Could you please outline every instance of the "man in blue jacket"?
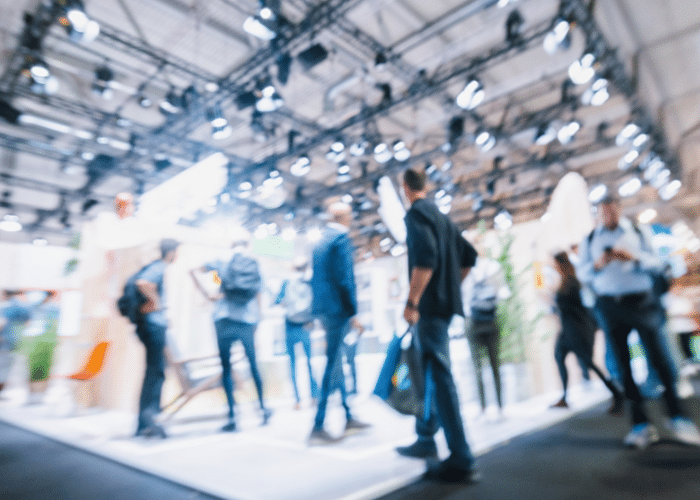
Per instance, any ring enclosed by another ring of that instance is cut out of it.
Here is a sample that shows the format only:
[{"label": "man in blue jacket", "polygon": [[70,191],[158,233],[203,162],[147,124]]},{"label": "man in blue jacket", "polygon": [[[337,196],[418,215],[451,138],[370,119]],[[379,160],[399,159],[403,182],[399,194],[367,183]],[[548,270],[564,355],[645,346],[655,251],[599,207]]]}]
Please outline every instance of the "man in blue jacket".
[{"label": "man in blue jacket", "polygon": [[409,280],[409,293],[403,316],[409,324],[414,325],[426,380],[434,387],[436,415],[431,415],[430,422],[417,421],[416,429],[420,439],[412,445],[398,449],[399,453],[405,456],[425,458],[438,455],[433,436],[437,429],[437,422],[441,424],[451,454],[448,458],[426,472],[425,478],[448,482],[471,482],[479,479],[474,458],[467,443],[455,384],[450,365],[448,326],[453,315],[463,315],[463,309],[460,285],[475,263],[477,252],[461,235],[459,230],[448,217],[440,212],[435,204],[426,199],[428,190],[426,172],[409,169],[404,172],[404,191],[411,206],[406,215]]},{"label": "man in blue jacket", "polygon": [[[340,360],[341,343],[351,324],[351,319],[357,312],[357,304],[353,257],[353,246],[348,234],[352,218],[351,207],[343,203],[335,203],[329,207],[330,220],[324,232],[322,240],[313,252],[313,276],[311,282],[313,298],[312,314],[320,319],[326,331],[327,351],[327,362],[323,378],[317,413],[313,429],[309,438],[309,445],[333,443],[343,439],[332,436],[323,428],[327,403],[333,380],[334,371]],[[346,414],[345,436],[368,427],[368,425],[353,418],[348,405],[345,384],[338,384]]]}]

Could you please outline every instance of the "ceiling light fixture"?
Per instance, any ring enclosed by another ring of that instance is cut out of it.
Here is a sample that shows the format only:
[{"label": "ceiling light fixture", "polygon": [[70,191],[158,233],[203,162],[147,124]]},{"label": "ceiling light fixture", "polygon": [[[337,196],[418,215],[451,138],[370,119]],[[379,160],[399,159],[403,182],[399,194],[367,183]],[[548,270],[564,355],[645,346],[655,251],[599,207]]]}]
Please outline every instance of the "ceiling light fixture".
[{"label": "ceiling light fixture", "polygon": [[113,96],[113,91],[110,87],[110,83],[114,77],[113,71],[108,66],[104,65],[99,67],[95,70],[95,79],[91,86],[92,92],[109,101]]},{"label": "ceiling light fixture", "polygon": [[485,93],[482,84],[476,79],[471,77],[465,87],[456,98],[456,104],[463,109],[472,110],[482,103],[485,97]]},{"label": "ceiling light fixture", "polygon": [[296,177],[301,177],[307,174],[310,170],[310,158],[306,155],[301,155],[290,167],[290,173]]},{"label": "ceiling light fixture", "polygon": [[679,191],[682,186],[681,180],[673,180],[660,188],[658,192],[662,200],[668,201],[677,195]]},{"label": "ceiling light fixture", "polygon": [[619,195],[623,197],[629,197],[635,194],[642,188],[642,181],[638,177],[634,177],[621,184],[618,190]]},{"label": "ceiling light fixture", "polygon": [[545,36],[543,44],[544,49],[548,54],[553,55],[558,49],[569,50],[571,43],[571,24],[566,20],[562,18],[555,19],[553,29]]},{"label": "ceiling light fixture", "polygon": [[557,138],[562,145],[568,144],[572,142],[577,132],[580,130],[581,126],[580,122],[573,120],[561,128],[557,134]]},{"label": "ceiling light fixture", "polygon": [[596,204],[600,202],[607,194],[608,190],[607,186],[603,184],[599,184],[592,188],[589,193],[588,197],[589,203]]},{"label": "ceiling light fixture", "polygon": [[22,226],[19,221],[19,217],[15,215],[6,214],[1,222],[0,220],[0,230],[8,232],[17,232],[22,230]]},{"label": "ceiling light fixture", "polygon": [[603,78],[597,78],[588,90],[586,90],[582,95],[581,100],[584,105],[600,106],[606,102],[609,98],[608,85],[608,81]]},{"label": "ceiling light fixture", "polygon": [[581,58],[570,65],[568,72],[570,78],[572,82],[578,85],[587,83],[589,81],[594,77],[595,73],[593,66],[596,60],[595,56],[590,52],[586,52]]},{"label": "ceiling light fixture", "polygon": [[538,128],[535,134],[534,141],[535,145],[546,145],[550,143],[557,138],[557,133],[554,127],[550,124],[541,124]]},{"label": "ceiling light fixture", "polygon": [[375,146],[374,151],[374,157],[377,162],[383,164],[389,162],[393,158],[393,154],[389,148],[386,143],[382,142]]},{"label": "ceiling light fixture", "polygon": [[85,12],[83,2],[79,0],[57,0],[56,4],[61,7],[61,12],[58,18],[58,22],[63,26],[71,39],[77,42],[88,43],[92,41],[99,35],[100,29],[99,24],[95,21],[90,19]]}]

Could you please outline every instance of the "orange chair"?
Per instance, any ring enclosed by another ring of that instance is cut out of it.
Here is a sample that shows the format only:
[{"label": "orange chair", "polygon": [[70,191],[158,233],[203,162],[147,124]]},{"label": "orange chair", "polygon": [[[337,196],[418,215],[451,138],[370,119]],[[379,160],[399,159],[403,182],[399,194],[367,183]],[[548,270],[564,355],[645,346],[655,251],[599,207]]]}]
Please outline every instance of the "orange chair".
[{"label": "orange chair", "polygon": [[101,370],[104,364],[105,354],[110,342],[106,341],[102,341],[94,346],[85,364],[82,369],[65,377],[75,380],[87,381],[93,379]]}]

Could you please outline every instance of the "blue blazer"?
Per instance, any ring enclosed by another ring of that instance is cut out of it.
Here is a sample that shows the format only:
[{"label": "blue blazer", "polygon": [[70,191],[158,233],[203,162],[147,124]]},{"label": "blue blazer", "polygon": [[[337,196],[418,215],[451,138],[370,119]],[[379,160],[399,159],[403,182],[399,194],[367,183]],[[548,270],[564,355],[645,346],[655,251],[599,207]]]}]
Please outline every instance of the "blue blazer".
[{"label": "blue blazer", "polygon": [[313,292],[313,301],[312,312],[314,316],[335,317],[344,317],[349,318],[357,314],[357,302],[354,272],[353,251],[353,246],[348,234],[331,227],[326,227],[321,241],[313,251],[313,275],[311,281],[311,285]]}]

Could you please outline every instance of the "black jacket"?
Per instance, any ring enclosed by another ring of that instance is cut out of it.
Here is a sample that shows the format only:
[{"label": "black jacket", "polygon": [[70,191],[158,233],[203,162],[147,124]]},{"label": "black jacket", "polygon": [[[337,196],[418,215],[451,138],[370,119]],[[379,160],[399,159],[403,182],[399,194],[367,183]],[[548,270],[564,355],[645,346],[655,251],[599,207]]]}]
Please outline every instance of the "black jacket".
[{"label": "black jacket", "polygon": [[475,264],[477,253],[473,246],[462,237],[459,230],[448,217],[440,212],[436,205],[424,199],[418,199],[412,205],[405,217],[407,232],[407,238],[409,273],[409,280],[414,267],[429,268],[433,270],[433,275],[427,286],[418,306],[419,314],[426,316],[435,316],[449,319],[454,315],[464,315],[460,289],[462,268],[469,268]]}]

